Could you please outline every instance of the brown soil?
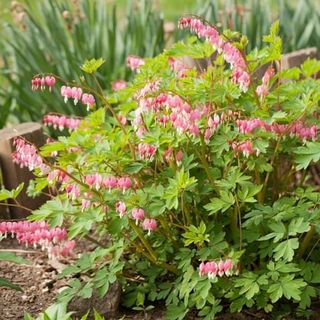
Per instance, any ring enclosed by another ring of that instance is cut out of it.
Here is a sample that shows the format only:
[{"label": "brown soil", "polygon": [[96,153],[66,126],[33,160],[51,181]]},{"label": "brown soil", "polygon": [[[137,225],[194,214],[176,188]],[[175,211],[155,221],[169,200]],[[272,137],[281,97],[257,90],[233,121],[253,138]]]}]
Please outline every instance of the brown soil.
[{"label": "brown soil", "polygon": [[[55,267],[55,262],[48,260],[46,253],[39,251],[41,250],[25,249],[31,253],[17,253],[17,255],[22,256],[30,261],[30,265],[18,265],[10,262],[0,261],[0,276],[5,278],[20,286],[24,292],[16,291],[8,288],[0,287],[0,311],[1,309],[0,318],[2,320],[10,319],[15,320],[22,319],[25,311],[35,316],[53,303],[54,299],[60,288],[66,285],[66,280],[57,279],[57,267]],[[0,249],[10,249],[25,250],[14,240],[8,239],[0,242]]]}]

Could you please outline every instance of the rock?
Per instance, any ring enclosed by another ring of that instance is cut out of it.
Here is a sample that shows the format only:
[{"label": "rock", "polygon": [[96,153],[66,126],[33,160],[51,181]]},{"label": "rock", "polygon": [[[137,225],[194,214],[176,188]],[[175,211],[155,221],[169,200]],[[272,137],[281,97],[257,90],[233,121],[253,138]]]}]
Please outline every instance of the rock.
[{"label": "rock", "polygon": [[91,310],[87,320],[94,319],[93,314],[93,309],[94,309],[108,320],[117,319],[117,315],[120,302],[121,292],[121,287],[119,282],[115,282],[115,283],[111,285],[107,294],[101,299],[96,291],[94,290],[91,298],[86,299],[78,297],[74,298],[68,305],[68,312],[74,312],[73,317],[80,317],[84,315],[89,310]]}]

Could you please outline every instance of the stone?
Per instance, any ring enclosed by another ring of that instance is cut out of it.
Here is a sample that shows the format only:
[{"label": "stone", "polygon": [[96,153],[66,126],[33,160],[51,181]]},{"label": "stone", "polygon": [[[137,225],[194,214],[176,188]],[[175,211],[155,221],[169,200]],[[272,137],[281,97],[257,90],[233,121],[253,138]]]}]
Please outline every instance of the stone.
[{"label": "stone", "polygon": [[311,58],[317,58],[318,53],[317,52],[317,48],[315,47],[310,47],[312,48],[308,48],[299,50],[286,54],[283,55],[281,61],[281,67],[282,69],[286,69],[294,67],[299,67],[306,59]]},{"label": "stone", "polygon": [[93,308],[100,314],[109,320],[114,320],[119,318],[117,316],[120,303],[121,295],[121,286],[119,282],[114,282],[116,283],[111,284],[107,293],[103,298],[100,298],[96,290],[94,290],[91,298],[86,299],[79,297],[74,298],[68,305],[68,312],[74,312],[73,316],[79,318],[85,314],[90,310],[87,320],[94,319],[93,312]]}]

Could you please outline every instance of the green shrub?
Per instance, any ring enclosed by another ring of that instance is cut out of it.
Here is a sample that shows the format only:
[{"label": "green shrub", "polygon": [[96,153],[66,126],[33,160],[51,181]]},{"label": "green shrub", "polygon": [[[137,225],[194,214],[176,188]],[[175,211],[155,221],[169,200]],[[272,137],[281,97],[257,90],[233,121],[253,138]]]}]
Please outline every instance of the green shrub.
[{"label": "green shrub", "polygon": [[[56,195],[31,215],[30,220],[46,220],[53,226],[67,225],[70,238],[85,237],[98,245],[94,251],[81,256],[77,262],[63,271],[62,275],[86,274],[85,280],[74,277],[59,298],[66,303],[75,296],[90,297],[95,289],[103,297],[114,282],[120,281],[124,292],[124,306],[147,310],[158,301],[165,301],[167,319],[184,319],[191,311],[206,319],[212,319],[227,306],[234,312],[253,307],[269,312],[284,310],[306,316],[314,298],[319,296],[320,257],[317,248],[319,243],[320,199],[318,190],[308,183],[308,168],[320,159],[320,143],[318,139],[320,82],[313,77],[320,69],[320,61],[308,60],[300,67],[274,73],[273,67],[281,58],[282,41],[278,35],[279,22],[273,24],[268,35],[263,37],[264,47],[245,54],[247,40],[231,30],[221,33],[198,18],[181,18],[180,25],[196,32],[203,42],[194,37],[178,43],[154,58],[145,59],[129,87],[106,96],[99,86],[90,90],[98,103],[88,105],[93,111],[69,137],[63,137],[44,146],[40,153],[21,138],[16,141],[15,162],[35,170],[36,180],[29,188],[29,193],[34,194],[46,187],[52,188]],[[216,58],[205,71],[186,65],[181,57],[206,58],[216,53]],[[92,60],[81,67],[94,79],[101,61]],[[270,63],[262,80],[254,78],[255,70]],[[64,88],[62,96],[72,100],[72,88]],[[77,84],[87,93],[90,82],[85,80]]]}]

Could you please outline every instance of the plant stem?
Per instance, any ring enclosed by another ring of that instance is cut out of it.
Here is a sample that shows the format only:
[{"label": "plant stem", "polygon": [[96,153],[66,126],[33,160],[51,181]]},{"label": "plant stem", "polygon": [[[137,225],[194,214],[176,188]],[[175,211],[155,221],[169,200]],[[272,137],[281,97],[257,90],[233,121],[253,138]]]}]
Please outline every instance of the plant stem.
[{"label": "plant stem", "polygon": [[150,254],[153,260],[154,261],[156,262],[157,261],[157,257],[156,254],[147,240],[144,235],[141,231],[135,224],[133,221],[129,220],[129,223],[131,227],[132,227],[143,244],[147,250]]},{"label": "plant stem", "polygon": [[309,231],[306,234],[302,241],[301,245],[299,246],[298,255],[300,258],[303,257],[304,254],[306,250],[309,246],[312,239],[314,235],[316,230],[314,225],[311,225],[311,227]]},{"label": "plant stem", "polygon": [[234,206],[234,208],[233,212],[231,216],[230,227],[233,238],[235,242],[237,241],[238,237],[238,235],[237,237],[239,231],[238,226],[238,213],[237,206]]},{"label": "plant stem", "polygon": [[22,253],[28,253],[26,254],[35,253],[39,253],[39,254],[43,252],[39,251],[31,250],[15,249],[0,249],[0,252],[7,252]]},{"label": "plant stem", "polygon": [[139,252],[146,256],[150,261],[151,262],[173,273],[177,274],[177,271],[175,267],[164,262],[159,262],[155,253],[150,245],[139,228],[131,221],[129,221],[130,226],[134,229],[139,238],[146,248],[148,252],[148,254],[145,252],[143,250],[140,246],[137,246],[134,241],[133,243],[134,243],[136,248],[138,248]]},{"label": "plant stem", "polygon": [[241,212],[240,207],[237,197],[235,197],[236,201],[236,205],[238,217],[239,233],[239,249],[241,252],[243,239],[242,233],[242,229]]},{"label": "plant stem", "polygon": [[[209,164],[206,159],[202,154],[198,152],[197,148],[195,146],[194,150],[197,154],[202,163],[203,167],[205,170],[207,174],[208,178],[213,186],[216,186],[214,178],[212,175],[212,173],[210,171]],[[188,135],[186,133],[186,136],[192,145],[192,141]],[[201,140],[204,144],[204,139],[202,135],[200,135],[201,136]],[[203,151],[203,146],[202,149]]]},{"label": "plant stem", "polygon": [[[258,195],[258,200],[259,198],[262,204],[264,201],[267,189],[267,185],[269,180],[270,174],[270,172],[267,172],[264,183],[263,182],[263,187],[259,194],[261,193],[261,195]],[[276,156],[278,149],[280,145],[281,136],[280,136],[277,141],[276,147],[275,147],[273,155],[271,161],[270,165],[273,166]]]},{"label": "plant stem", "polygon": [[[1,203],[0,204],[0,205],[4,206],[8,206],[20,208],[29,211],[27,212],[32,212],[32,209],[26,207],[18,203],[17,204]],[[15,221],[17,220],[13,220],[11,221]],[[24,218],[23,220],[25,220]]]},{"label": "plant stem", "polygon": [[79,179],[75,177],[75,176],[71,174],[66,170],[58,166],[51,166],[53,170],[54,169],[59,170],[64,173],[68,176],[73,180],[87,189],[94,193],[99,197],[103,204],[104,202],[104,201],[103,197],[101,193],[95,190],[90,188],[87,184],[83,182]]},{"label": "plant stem", "polygon": [[165,218],[161,217],[158,218],[164,230],[165,230],[166,234],[172,243],[175,248],[178,249],[179,249],[179,246],[175,239],[173,237],[171,233],[172,233],[172,232],[169,227]]},{"label": "plant stem", "polygon": [[107,246],[103,244],[103,243],[98,240],[95,240],[97,239],[90,237],[92,236],[86,235],[83,237],[93,243],[97,244],[98,246],[103,248],[107,248]]}]

